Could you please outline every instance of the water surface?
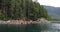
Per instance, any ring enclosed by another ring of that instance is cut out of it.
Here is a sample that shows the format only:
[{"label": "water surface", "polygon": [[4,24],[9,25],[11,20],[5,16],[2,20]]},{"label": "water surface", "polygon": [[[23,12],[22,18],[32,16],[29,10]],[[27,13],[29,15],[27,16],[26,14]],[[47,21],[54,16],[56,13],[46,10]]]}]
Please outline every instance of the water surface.
[{"label": "water surface", "polygon": [[18,25],[14,24],[16,25],[12,24],[0,24],[0,32],[60,32],[60,23],[50,23],[49,25],[43,24],[34,24],[22,25]]}]

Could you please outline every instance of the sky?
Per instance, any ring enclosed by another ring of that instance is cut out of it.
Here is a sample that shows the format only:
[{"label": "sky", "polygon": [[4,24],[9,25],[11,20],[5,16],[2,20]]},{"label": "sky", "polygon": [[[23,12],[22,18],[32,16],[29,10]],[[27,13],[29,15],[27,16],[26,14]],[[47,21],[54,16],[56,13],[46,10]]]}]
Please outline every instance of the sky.
[{"label": "sky", "polygon": [[56,7],[60,7],[60,0],[38,0],[38,2],[42,5],[52,6]]}]

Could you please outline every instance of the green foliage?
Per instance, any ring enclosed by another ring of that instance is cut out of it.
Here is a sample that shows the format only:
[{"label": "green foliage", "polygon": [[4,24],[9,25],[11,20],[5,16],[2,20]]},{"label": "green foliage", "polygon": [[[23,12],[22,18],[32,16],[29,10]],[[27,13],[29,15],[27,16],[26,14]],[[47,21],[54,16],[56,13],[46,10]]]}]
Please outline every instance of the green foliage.
[{"label": "green foliage", "polygon": [[27,19],[32,20],[37,20],[39,18],[43,17],[47,19],[48,17],[48,15],[46,9],[37,2],[33,2],[32,0],[5,0],[5,6],[6,4],[5,9],[8,9],[6,10],[2,11],[4,12],[5,11],[5,13],[2,13],[2,16],[0,16],[3,20],[4,18],[8,20],[15,19],[23,19],[27,20],[25,19],[29,20]]}]

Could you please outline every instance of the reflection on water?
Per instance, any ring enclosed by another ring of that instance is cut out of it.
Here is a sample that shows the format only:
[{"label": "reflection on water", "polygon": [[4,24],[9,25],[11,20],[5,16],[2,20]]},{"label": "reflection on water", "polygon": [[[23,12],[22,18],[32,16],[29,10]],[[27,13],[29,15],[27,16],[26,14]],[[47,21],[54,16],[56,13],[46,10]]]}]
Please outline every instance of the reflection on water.
[{"label": "reflection on water", "polygon": [[9,24],[11,25],[7,24],[0,24],[0,32],[60,32],[60,24],[56,23],[51,23],[50,25],[42,24],[35,24],[23,25],[17,25]]},{"label": "reflection on water", "polygon": [[[46,29],[47,27],[46,25],[46,27],[43,25],[38,24],[34,24],[24,25],[15,25],[9,24],[11,25],[5,24],[0,24],[0,32],[41,32],[41,31]],[[42,28],[43,28],[43,29],[42,30]]]}]

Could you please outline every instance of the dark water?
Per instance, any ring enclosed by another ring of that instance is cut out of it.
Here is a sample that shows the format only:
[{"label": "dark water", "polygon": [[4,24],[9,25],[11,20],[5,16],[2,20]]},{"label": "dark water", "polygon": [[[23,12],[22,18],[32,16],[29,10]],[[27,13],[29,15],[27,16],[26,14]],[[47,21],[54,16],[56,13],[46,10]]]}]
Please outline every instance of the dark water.
[{"label": "dark water", "polygon": [[52,23],[48,24],[34,24],[22,25],[10,24],[0,24],[0,32],[60,32],[60,23]]},{"label": "dark water", "polygon": [[47,29],[47,26],[43,26],[46,24],[43,25],[39,24],[33,24],[23,25],[19,25],[7,24],[0,24],[0,32],[41,32],[43,30]]}]

